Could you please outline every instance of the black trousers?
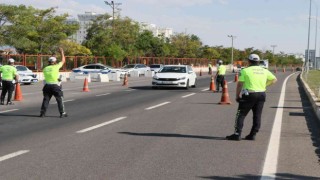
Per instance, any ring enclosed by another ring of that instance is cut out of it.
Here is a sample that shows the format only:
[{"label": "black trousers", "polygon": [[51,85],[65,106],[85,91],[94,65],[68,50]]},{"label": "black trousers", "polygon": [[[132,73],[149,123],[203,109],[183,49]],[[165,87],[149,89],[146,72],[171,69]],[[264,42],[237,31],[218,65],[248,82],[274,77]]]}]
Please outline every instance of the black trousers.
[{"label": "black trousers", "polygon": [[43,88],[43,100],[41,108],[41,113],[45,114],[47,110],[49,103],[50,100],[53,95],[56,99],[58,106],[59,111],[60,113],[64,113],[65,111],[65,109],[63,101],[63,92],[61,86],[54,84],[46,84]]},{"label": "black trousers", "polygon": [[14,83],[11,81],[6,81],[2,80],[2,88],[1,97],[1,101],[3,104],[6,95],[8,92],[8,95],[7,102],[11,102],[12,95],[14,90]]},{"label": "black trousers", "polygon": [[219,91],[221,85],[222,90],[223,89],[224,77],[224,75],[218,75],[216,79],[216,91]]},{"label": "black trousers", "polygon": [[254,93],[250,93],[249,95],[243,95],[239,102],[238,110],[237,112],[235,124],[235,133],[237,133],[241,134],[244,122],[244,120],[249,111],[252,110],[253,114],[253,122],[251,130],[251,133],[256,133],[259,131],[261,124],[261,117],[264,104],[265,100],[266,100],[266,96],[265,92],[258,92]]}]

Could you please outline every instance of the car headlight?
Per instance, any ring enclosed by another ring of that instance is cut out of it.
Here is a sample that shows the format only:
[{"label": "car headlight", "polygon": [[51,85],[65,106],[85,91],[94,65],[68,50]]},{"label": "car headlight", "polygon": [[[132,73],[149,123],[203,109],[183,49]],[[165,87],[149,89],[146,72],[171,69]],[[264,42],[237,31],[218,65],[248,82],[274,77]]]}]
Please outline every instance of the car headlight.
[{"label": "car headlight", "polygon": [[186,77],[183,77],[179,78],[179,80],[183,80],[187,78]]},{"label": "car headlight", "polygon": [[158,80],[159,78],[157,76],[153,76],[153,79]]}]

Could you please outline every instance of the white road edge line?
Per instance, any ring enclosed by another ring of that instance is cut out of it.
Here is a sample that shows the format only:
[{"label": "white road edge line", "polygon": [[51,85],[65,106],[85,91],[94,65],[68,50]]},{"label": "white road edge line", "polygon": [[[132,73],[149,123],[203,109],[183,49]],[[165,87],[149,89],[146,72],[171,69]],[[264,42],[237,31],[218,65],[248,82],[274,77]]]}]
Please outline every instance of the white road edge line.
[{"label": "white road edge line", "polygon": [[146,108],[144,109],[146,110],[150,110],[164,105],[171,103],[172,102],[166,102],[153,106]]},{"label": "white road edge line", "polygon": [[200,91],[208,91],[210,89],[208,88],[204,89]]},{"label": "white road edge line", "polygon": [[0,111],[0,114],[3,113],[15,111],[20,110],[18,109],[9,109],[11,110]]},{"label": "white road edge line", "polygon": [[97,97],[102,96],[109,95],[111,93],[104,93],[106,94],[102,94],[96,95]]},{"label": "white road edge line", "polygon": [[0,162],[7,160],[11,158],[13,158],[20,155],[30,152],[30,150],[21,150],[16,152],[0,157]]},{"label": "white road edge line", "polygon": [[185,98],[196,94],[197,93],[193,93],[186,95],[181,97],[181,98]]},{"label": "white road edge line", "polygon": [[[278,161],[279,148],[280,144],[281,129],[283,112],[283,108],[277,108],[277,109],[273,126],[266,155],[266,156],[260,180],[274,180],[276,177]],[[294,74],[292,74],[286,78],[282,86],[280,98],[278,103],[278,107],[283,107],[284,105],[284,101],[286,88],[287,80]]]},{"label": "white road edge line", "polygon": [[116,122],[124,119],[128,117],[120,117],[115,119],[99,124],[82,130],[80,130],[75,133],[84,133],[98,128],[108,125],[112,123],[115,123]]}]

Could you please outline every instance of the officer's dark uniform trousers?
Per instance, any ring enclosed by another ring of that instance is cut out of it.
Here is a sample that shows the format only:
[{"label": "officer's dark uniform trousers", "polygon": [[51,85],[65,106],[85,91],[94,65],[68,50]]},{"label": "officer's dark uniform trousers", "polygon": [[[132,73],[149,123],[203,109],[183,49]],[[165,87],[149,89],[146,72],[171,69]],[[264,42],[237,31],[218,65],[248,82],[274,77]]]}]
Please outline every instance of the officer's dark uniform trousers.
[{"label": "officer's dark uniform trousers", "polygon": [[235,132],[241,134],[242,129],[244,120],[249,111],[252,110],[253,114],[253,123],[251,131],[251,133],[256,133],[259,131],[261,124],[261,117],[264,104],[266,97],[266,93],[264,92],[252,92],[248,94],[250,95],[242,95],[242,97],[240,100],[235,123]]},{"label": "officer's dark uniform trousers", "polygon": [[14,90],[14,83],[12,81],[2,80],[2,86],[1,99],[1,103],[4,103],[4,100],[7,93],[8,93],[8,95],[7,102],[11,102],[11,98]]},{"label": "officer's dark uniform trousers", "polygon": [[41,113],[43,113],[45,114],[49,104],[49,102],[52,96],[54,96],[56,99],[58,106],[59,111],[60,113],[64,113],[65,111],[63,101],[63,92],[61,86],[60,86],[57,84],[46,84],[43,88],[43,97],[44,95],[43,102],[41,108]]},{"label": "officer's dark uniform trousers", "polygon": [[216,90],[219,91],[220,87],[220,85],[223,90],[224,80],[224,75],[218,75],[216,79]]}]

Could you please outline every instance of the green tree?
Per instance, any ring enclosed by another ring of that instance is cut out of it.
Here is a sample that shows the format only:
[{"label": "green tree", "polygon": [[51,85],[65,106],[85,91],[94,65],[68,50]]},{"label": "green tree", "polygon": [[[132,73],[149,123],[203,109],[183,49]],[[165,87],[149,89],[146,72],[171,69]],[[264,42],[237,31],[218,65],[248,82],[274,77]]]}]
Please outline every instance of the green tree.
[{"label": "green tree", "polygon": [[81,56],[88,55],[92,55],[91,50],[87,48],[75,42],[74,42],[67,40],[63,40],[61,41],[59,46],[60,46],[64,49],[65,55],[74,56],[76,55]]}]

